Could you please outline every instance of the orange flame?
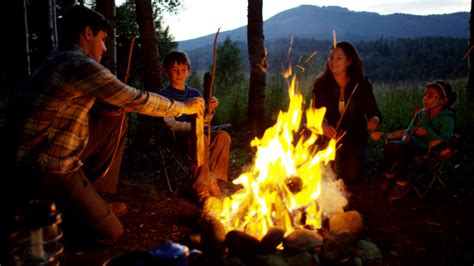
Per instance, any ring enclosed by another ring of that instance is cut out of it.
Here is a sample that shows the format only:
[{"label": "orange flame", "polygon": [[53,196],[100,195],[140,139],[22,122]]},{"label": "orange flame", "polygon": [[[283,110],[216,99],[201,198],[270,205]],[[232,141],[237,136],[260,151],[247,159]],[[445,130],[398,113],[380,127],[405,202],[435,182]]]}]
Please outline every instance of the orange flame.
[{"label": "orange flame", "polygon": [[307,138],[302,138],[294,145],[294,137],[300,132],[303,103],[303,96],[296,90],[296,77],[293,76],[288,90],[290,101],[287,112],[280,111],[277,121],[274,126],[266,130],[262,139],[255,138],[250,145],[257,148],[255,163],[250,171],[243,174],[232,182],[243,187],[222,201],[212,198],[207,202],[206,210],[223,223],[227,231],[234,230],[240,230],[258,238],[263,237],[270,227],[275,226],[283,228],[287,234],[304,225],[310,225],[316,228],[320,228],[322,211],[316,201],[321,192],[321,182],[322,164],[335,159],[335,152],[336,140],[332,139],[325,150],[314,151],[315,143],[322,131],[321,125],[325,112],[325,108],[306,110],[307,124],[306,126],[311,135]]}]

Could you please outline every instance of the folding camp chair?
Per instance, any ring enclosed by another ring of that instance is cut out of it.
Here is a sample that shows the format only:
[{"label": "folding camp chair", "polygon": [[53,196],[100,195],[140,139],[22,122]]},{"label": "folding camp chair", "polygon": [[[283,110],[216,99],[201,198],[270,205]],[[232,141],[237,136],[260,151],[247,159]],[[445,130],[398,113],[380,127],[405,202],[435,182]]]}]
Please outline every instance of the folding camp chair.
[{"label": "folding camp chair", "polygon": [[458,165],[454,162],[453,157],[458,151],[459,135],[455,134],[452,139],[448,148],[441,150],[437,156],[424,155],[415,157],[411,169],[412,176],[409,179],[407,184],[403,186],[396,186],[396,180],[391,180],[389,187],[392,191],[386,191],[390,202],[401,198],[408,194],[411,191],[415,191],[420,199],[426,198],[428,194],[435,184],[439,184],[443,189],[447,190],[447,184],[450,172],[452,173]]},{"label": "folding camp chair", "polygon": [[[155,133],[154,136],[155,145],[159,153],[158,161],[159,165],[160,175],[165,178],[169,191],[176,193],[183,187],[189,179],[193,177],[192,169],[193,160],[190,155],[189,150],[188,136],[183,135],[182,138],[177,134],[171,130],[171,128],[164,123],[164,121],[158,119],[154,126]],[[231,126],[230,124],[223,124],[221,125],[211,125],[211,131],[227,130],[226,131],[230,130]],[[171,178],[169,173],[171,169],[174,169],[173,178]],[[208,130],[206,126],[203,131],[207,134]],[[181,170],[179,174],[176,170]]]},{"label": "folding camp chair", "polygon": [[[169,192],[177,193],[189,179],[193,176],[191,168],[192,160],[189,155],[188,150],[187,143],[179,143],[175,134],[169,127],[162,123],[158,122],[154,126],[155,135],[154,138],[154,146],[158,151],[159,159],[158,157],[159,174],[156,179],[158,180],[160,176],[164,178]],[[174,177],[170,177],[170,172],[171,174]]]}]

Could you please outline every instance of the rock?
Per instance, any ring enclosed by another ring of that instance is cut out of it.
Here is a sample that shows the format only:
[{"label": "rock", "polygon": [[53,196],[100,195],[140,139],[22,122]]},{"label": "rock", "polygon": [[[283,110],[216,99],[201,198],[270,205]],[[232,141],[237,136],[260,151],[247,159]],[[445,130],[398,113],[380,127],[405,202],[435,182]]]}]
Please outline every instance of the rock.
[{"label": "rock", "polygon": [[370,241],[361,239],[362,240],[359,240],[356,247],[355,254],[361,258],[363,262],[368,261],[379,261],[383,260],[383,256],[382,253],[374,243]]},{"label": "rock", "polygon": [[314,250],[314,249],[323,245],[323,238],[315,231],[310,230],[306,229],[297,229],[284,238],[283,245],[285,252],[292,253],[297,253]]},{"label": "rock", "polygon": [[224,251],[224,243],[226,234],[226,230],[223,224],[217,219],[211,216],[203,216],[200,221],[201,238],[201,242],[202,250],[206,252],[206,253],[210,253],[214,255],[222,254]]},{"label": "rock", "polygon": [[243,232],[237,230],[233,230],[228,233],[227,234],[224,241],[225,246],[227,246],[229,250],[229,254],[237,256],[241,256],[243,258],[254,257],[258,253],[260,246],[260,241],[254,237]]},{"label": "rock", "polygon": [[285,254],[284,259],[289,266],[303,266],[301,265],[308,266],[318,266],[319,262],[318,258],[316,254],[313,255],[309,252],[301,252],[299,253],[294,254],[296,255]]},{"label": "rock", "polygon": [[328,234],[324,239],[324,243],[321,252],[320,257],[326,259],[333,261],[338,261],[343,260],[349,257],[352,253],[355,248],[355,244],[349,231],[343,231],[336,234],[332,233]]},{"label": "rock", "polygon": [[257,256],[256,259],[256,265],[263,266],[289,266],[289,265],[285,260],[284,255],[281,253],[272,253],[274,254],[261,255]]},{"label": "rock", "polygon": [[[227,259],[227,264],[224,265],[233,266],[246,266],[246,263],[240,258],[236,256],[229,256]],[[205,265],[204,263],[203,265]]]},{"label": "rock", "polygon": [[348,231],[352,234],[352,239],[355,240],[359,239],[360,235],[363,230],[363,221],[362,217],[359,212],[355,211],[350,211],[335,215],[329,219],[329,227],[330,233],[336,235],[340,232],[344,231]]},{"label": "rock", "polygon": [[363,263],[363,259],[360,257],[355,257],[354,260],[354,265],[358,266],[362,266],[364,265]]},{"label": "rock", "polygon": [[285,230],[279,227],[273,227],[268,230],[268,231],[265,236],[261,239],[261,254],[267,254],[275,252],[278,245],[282,242],[284,238]]}]

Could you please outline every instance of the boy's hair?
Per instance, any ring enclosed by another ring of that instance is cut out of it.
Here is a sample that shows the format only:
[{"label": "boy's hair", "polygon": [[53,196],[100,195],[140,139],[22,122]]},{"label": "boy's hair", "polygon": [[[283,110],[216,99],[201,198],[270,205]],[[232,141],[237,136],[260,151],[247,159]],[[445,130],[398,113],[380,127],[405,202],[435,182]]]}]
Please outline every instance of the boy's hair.
[{"label": "boy's hair", "polygon": [[444,107],[451,107],[451,105],[455,102],[457,98],[457,94],[453,91],[452,87],[448,82],[441,80],[436,80],[434,81],[426,84],[425,87],[430,87],[435,89],[439,92],[441,96],[447,99],[447,101]]},{"label": "boy's hair", "polygon": [[165,70],[169,70],[174,64],[175,63],[186,65],[190,70],[191,68],[191,64],[188,55],[183,51],[173,50],[168,53],[165,57],[163,61],[163,67]]},{"label": "boy's hair", "polygon": [[83,32],[86,27],[91,27],[91,28],[95,37],[99,31],[109,32],[111,30],[111,26],[108,20],[101,14],[95,11],[83,6],[74,6],[65,13],[60,21],[61,31],[61,47],[64,49],[69,49],[78,43],[80,36]]}]

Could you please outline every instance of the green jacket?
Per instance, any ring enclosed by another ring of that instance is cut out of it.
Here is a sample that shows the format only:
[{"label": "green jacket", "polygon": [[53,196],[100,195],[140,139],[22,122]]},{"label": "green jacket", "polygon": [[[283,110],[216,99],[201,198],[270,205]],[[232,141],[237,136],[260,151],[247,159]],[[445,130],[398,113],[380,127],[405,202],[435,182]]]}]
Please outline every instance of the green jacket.
[{"label": "green jacket", "polygon": [[[430,141],[437,140],[442,140],[447,143],[449,143],[453,136],[455,128],[455,115],[453,111],[449,108],[444,110],[430,120],[428,113],[427,114],[428,110],[423,110],[417,113],[414,117],[409,126],[405,132],[403,139],[406,139],[409,135],[410,137],[409,141],[423,148],[427,149]],[[427,135],[424,137],[420,137],[415,135],[411,133],[416,127],[421,127],[427,129]]]}]

